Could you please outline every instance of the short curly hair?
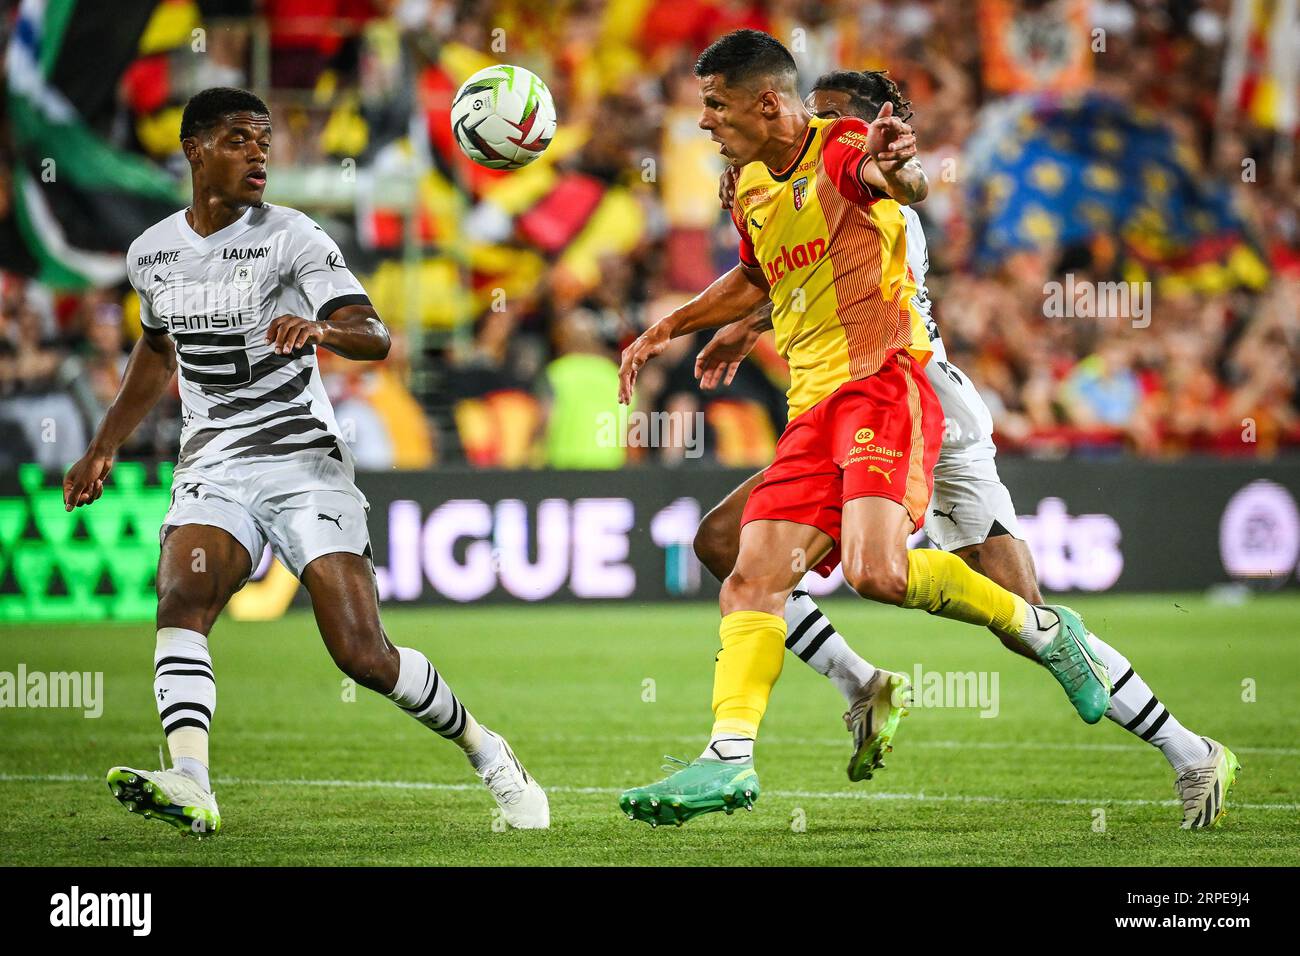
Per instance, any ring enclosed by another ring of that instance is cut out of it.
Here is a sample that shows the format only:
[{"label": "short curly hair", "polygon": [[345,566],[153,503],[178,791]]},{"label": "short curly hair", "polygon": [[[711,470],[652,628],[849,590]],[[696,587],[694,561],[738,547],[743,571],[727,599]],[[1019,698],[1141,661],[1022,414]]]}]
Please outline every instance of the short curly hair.
[{"label": "short curly hair", "polygon": [[262,99],[247,90],[225,87],[215,87],[200,91],[190,98],[183,111],[180,128],[180,140],[197,135],[218,125],[224,117],[232,113],[245,112],[270,116],[270,110]]}]

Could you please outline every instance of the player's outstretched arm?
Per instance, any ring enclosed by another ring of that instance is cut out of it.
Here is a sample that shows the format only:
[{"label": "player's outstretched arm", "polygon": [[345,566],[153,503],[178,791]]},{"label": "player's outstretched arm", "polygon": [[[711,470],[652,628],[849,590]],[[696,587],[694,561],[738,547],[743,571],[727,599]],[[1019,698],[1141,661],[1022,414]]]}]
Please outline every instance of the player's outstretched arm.
[{"label": "player's outstretched arm", "polygon": [[174,345],[166,333],[146,326],[142,335],[132,350],[119,392],[100,424],[85,455],[70,468],[64,479],[65,510],[70,511],[76,507],[92,503],[102,495],[104,481],[110,472],[116,452],[156,403],[170,383],[177,364]]},{"label": "player's outstretched arm", "polygon": [[374,308],[369,305],[353,304],[336,309],[324,320],[318,321],[291,315],[282,315],[273,320],[267,332],[266,340],[277,354],[290,354],[311,343],[352,360],[382,360],[388,355],[391,344],[389,333]]},{"label": "player's outstretched arm", "polygon": [[762,281],[762,272],[738,264],[711,284],[697,296],[650,327],[623,351],[619,371],[619,401],[623,404],[630,404],[637,375],[646,362],[664,351],[671,339],[705,329],[727,325],[747,316],[767,298],[767,286]]},{"label": "player's outstretched arm", "polygon": [[875,162],[862,166],[862,179],[877,192],[882,193],[902,205],[910,205],[924,200],[928,194],[928,180],[919,162],[913,159],[900,167],[888,173],[883,172]]}]

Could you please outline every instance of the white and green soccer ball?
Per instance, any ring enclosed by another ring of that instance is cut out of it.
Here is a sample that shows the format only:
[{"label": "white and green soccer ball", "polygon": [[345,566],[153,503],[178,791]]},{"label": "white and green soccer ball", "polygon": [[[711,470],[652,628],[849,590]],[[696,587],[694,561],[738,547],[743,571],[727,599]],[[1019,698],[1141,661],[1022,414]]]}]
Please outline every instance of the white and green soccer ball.
[{"label": "white and green soccer ball", "polygon": [[495,65],[476,72],[461,87],[454,98],[451,111],[451,124],[456,141],[465,155],[478,164],[495,169],[518,169],[531,163],[547,148],[556,131],[556,113],[551,95],[545,84],[533,73],[518,66]]}]

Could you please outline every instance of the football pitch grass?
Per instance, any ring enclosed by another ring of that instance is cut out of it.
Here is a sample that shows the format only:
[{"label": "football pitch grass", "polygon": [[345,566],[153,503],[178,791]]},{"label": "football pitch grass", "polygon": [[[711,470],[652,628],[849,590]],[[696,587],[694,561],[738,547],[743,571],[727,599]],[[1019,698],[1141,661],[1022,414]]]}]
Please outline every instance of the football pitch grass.
[{"label": "football pitch grass", "polygon": [[1181,721],[1233,748],[1244,766],[1220,830],[1181,832],[1170,770],[1158,752],[1109,722],[1084,726],[1046,672],[1004,650],[992,635],[968,626],[841,597],[821,605],[856,648],[878,664],[908,672],[984,672],[986,692],[997,674],[996,717],[980,717],[981,707],[916,707],[902,725],[886,769],[865,783],[849,784],[844,769],[850,750],[841,697],[827,681],[789,655],[759,738],[757,767],[764,791],[753,812],[702,817],[677,830],[630,822],[616,808],[618,791],[659,778],[662,755],[696,756],[707,733],[718,612],[709,604],[489,607],[386,611],[390,638],[425,651],[483,723],[506,734],[521,759],[550,793],[551,830],[502,832],[492,801],[457,750],[367,690],[349,693],[319,641],[310,613],[297,611],[278,623],[218,622],[211,639],[219,693],[213,729],[214,786],[224,818],[220,836],[200,841],[123,811],[108,793],[103,774],[115,763],[156,768],[162,739],[151,694],[152,628],[147,625],[7,626],[0,640],[0,672],[103,671],[105,708],[97,720],[71,709],[0,709],[0,861],[8,865],[1003,865],[1295,865],[1300,858],[1300,597],[1264,595],[1234,609],[1191,595],[1080,598],[1072,602],[1092,629],[1122,650]]}]

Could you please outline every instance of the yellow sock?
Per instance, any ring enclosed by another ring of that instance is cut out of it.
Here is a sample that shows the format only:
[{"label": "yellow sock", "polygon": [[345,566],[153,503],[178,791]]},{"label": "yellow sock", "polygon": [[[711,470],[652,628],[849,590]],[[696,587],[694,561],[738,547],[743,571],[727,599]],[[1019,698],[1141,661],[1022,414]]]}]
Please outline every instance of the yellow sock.
[{"label": "yellow sock", "polygon": [[1000,633],[1018,637],[1029,607],[1023,599],[970,568],[963,560],[948,552],[929,549],[916,549],[908,552],[909,576],[903,607],[924,610],[942,617],[993,628]]},{"label": "yellow sock", "polygon": [[715,717],[712,734],[730,734],[751,738],[755,737],[773,687],[781,672],[785,655],[786,623],[782,617],[757,611],[737,611],[724,616],[719,627],[722,649],[717,656],[712,704]]}]

